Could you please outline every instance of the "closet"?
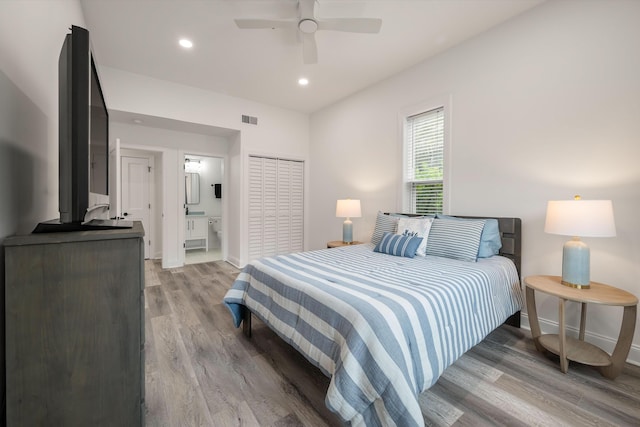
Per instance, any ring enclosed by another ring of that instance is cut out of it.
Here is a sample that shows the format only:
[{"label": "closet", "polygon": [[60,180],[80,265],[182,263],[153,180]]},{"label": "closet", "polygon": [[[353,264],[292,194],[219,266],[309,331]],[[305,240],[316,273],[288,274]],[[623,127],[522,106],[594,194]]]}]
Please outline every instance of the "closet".
[{"label": "closet", "polygon": [[248,241],[248,261],[262,257],[302,251],[304,244],[303,236],[304,224],[304,162],[300,161],[256,156],[249,156],[248,227],[249,236]]}]

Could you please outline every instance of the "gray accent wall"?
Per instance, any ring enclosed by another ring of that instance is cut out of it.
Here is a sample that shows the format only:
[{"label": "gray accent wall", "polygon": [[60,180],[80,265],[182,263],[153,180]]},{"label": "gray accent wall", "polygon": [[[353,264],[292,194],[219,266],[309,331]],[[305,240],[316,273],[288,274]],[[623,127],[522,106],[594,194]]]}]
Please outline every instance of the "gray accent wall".
[{"label": "gray accent wall", "polygon": [[[78,1],[51,2],[40,0],[26,2],[12,1],[0,1],[0,244],[11,234],[30,232],[38,222],[58,217],[58,83],[58,56],[67,30],[72,24],[83,26],[85,21]],[[4,424],[6,410],[4,364],[5,366],[4,284],[5,276],[4,251],[0,245],[0,305],[2,312],[0,319],[0,365],[0,401],[2,405],[0,416],[0,424]]]}]

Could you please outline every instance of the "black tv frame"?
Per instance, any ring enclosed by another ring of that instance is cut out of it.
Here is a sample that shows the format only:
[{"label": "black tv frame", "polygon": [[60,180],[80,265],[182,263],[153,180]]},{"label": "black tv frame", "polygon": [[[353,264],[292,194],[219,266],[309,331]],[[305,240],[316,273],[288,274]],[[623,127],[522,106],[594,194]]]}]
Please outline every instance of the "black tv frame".
[{"label": "black tv frame", "polygon": [[90,97],[91,59],[89,33],[86,29],[72,25],[71,33],[66,35],[59,58],[59,210],[61,223],[82,223],[89,203],[89,167]]},{"label": "black tv frame", "polygon": [[[60,218],[38,224],[34,232],[78,231],[111,228],[131,228],[132,222],[128,221],[101,219],[86,220],[92,212],[99,209],[108,210],[110,204],[97,202],[99,197],[108,198],[108,169],[109,150],[108,123],[109,117],[92,51],[88,29],[73,25],[66,36],[60,53],[58,65],[59,80],[59,206]],[[100,195],[91,193],[91,149],[99,146],[104,152],[100,154],[100,158],[104,163],[100,165],[104,181]],[[96,111],[101,118],[100,130],[95,122],[92,136],[92,119],[96,118]],[[92,144],[92,138],[96,139],[100,144]]]}]

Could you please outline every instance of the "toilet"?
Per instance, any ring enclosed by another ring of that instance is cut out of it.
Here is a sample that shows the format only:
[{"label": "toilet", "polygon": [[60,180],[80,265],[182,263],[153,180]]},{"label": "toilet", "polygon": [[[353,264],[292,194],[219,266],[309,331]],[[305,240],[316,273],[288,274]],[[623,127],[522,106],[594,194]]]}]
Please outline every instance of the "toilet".
[{"label": "toilet", "polygon": [[209,221],[210,227],[211,225],[212,230],[217,238],[218,246],[222,241],[222,218],[220,217],[210,217]]}]

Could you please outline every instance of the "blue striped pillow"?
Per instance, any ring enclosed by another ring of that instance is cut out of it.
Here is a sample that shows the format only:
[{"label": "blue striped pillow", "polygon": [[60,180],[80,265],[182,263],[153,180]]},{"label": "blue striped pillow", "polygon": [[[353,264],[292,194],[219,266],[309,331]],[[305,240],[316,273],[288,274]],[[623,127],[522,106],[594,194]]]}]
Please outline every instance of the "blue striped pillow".
[{"label": "blue striped pillow", "polygon": [[476,262],[477,260],[481,236],[485,224],[485,220],[467,220],[463,221],[451,219],[446,219],[436,218],[432,223],[427,242],[426,254],[429,255],[450,258],[466,261]]},{"label": "blue striped pillow", "polygon": [[391,215],[386,215],[379,211],[377,215],[375,227],[371,239],[371,243],[377,245],[381,241],[382,237],[385,232],[394,233],[396,232],[397,225],[399,218]]},{"label": "blue striped pillow", "polygon": [[[498,220],[493,218],[483,218],[485,221],[485,225],[482,231],[478,254],[478,258],[488,258],[495,255],[498,255],[502,246],[501,237]],[[457,220],[464,221],[473,220],[473,219],[454,217],[441,214],[437,214],[437,218]]]},{"label": "blue striped pillow", "polygon": [[423,239],[419,237],[400,235],[392,234],[394,233],[385,232],[381,240],[374,249],[374,251],[391,255],[413,258],[419,246]]}]

